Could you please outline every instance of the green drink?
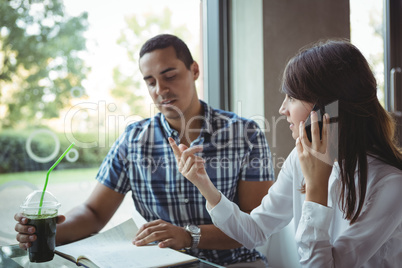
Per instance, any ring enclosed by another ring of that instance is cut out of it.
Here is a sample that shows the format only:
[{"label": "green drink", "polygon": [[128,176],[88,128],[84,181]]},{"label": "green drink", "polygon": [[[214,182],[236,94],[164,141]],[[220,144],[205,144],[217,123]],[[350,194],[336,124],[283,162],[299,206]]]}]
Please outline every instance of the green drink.
[{"label": "green drink", "polygon": [[42,215],[40,216],[36,216],[36,218],[28,218],[28,225],[31,225],[35,227],[35,234],[37,238],[29,249],[29,258],[31,262],[44,262],[52,260],[54,256],[56,228],[57,216],[51,215]]},{"label": "green drink", "polygon": [[28,250],[30,262],[44,262],[51,261],[54,257],[57,217],[60,204],[51,193],[45,191],[44,200],[40,206],[40,201],[43,191],[35,191],[28,196],[23,205],[21,205],[23,215],[28,219],[28,225],[31,225],[35,227],[35,234],[38,238],[30,244],[32,244]]}]

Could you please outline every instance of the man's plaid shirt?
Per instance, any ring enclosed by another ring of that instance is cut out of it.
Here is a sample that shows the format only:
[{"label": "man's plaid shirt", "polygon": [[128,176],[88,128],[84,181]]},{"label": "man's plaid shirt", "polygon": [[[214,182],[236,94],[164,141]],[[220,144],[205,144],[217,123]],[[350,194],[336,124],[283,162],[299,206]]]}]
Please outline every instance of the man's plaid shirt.
[{"label": "man's plaid shirt", "polygon": [[[184,226],[188,224],[213,224],[205,207],[206,201],[194,185],[179,173],[174,155],[168,141],[168,137],[173,137],[179,145],[181,134],[171,128],[163,115],[159,112],[156,116],[131,124],[115,143],[101,165],[97,178],[99,182],[119,193],[125,194],[130,191],[137,211],[148,221],[159,219],[166,221],[178,226]],[[274,180],[274,172],[269,148],[263,133],[254,121],[242,118],[233,113],[212,108],[201,101],[204,108],[204,117],[200,117],[204,122],[199,136],[191,145],[203,145],[203,151],[197,155],[204,157],[206,170],[214,185],[230,200],[237,202],[237,185],[240,180],[251,181],[259,181]],[[260,255],[257,251],[240,248],[229,250],[213,250],[191,249],[188,253],[203,259],[222,265],[238,262],[255,261]]]}]

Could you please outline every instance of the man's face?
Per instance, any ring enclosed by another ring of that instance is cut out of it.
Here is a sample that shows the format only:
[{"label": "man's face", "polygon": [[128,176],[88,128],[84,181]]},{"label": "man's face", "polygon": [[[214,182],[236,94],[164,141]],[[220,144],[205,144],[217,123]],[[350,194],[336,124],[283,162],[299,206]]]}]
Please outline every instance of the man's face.
[{"label": "man's face", "polygon": [[191,66],[189,71],[183,62],[177,58],[173,47],[169,47],[164,49],[158,49],[143,55],[139,62],[140,68],[149,91],[150,95],[158,109],[165,115],[167,119],[178,119],[182,116],[194,116],[194,109],[199,102],[195,87],[195,81],[199,75],[198,65],[195,61]]}]

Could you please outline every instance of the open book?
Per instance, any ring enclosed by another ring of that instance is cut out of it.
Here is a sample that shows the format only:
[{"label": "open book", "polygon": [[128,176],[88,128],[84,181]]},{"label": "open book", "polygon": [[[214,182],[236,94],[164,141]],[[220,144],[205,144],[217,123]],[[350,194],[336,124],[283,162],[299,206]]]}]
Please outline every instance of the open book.
[{"label": "open book", "polygon": [[77,263],[77,265],[82,265],[90,268],[95,267],[109,268],[114,267],[137,267],[135,268],[167,267],[199,261],[196,257],[168,248],[160,248],[156,245],[152,245],[137,247],[131,243],[138,229],[133,220],[130,219],[117,226],[106,231],[70,244],[56,247],[55,251],[59,255]]}]

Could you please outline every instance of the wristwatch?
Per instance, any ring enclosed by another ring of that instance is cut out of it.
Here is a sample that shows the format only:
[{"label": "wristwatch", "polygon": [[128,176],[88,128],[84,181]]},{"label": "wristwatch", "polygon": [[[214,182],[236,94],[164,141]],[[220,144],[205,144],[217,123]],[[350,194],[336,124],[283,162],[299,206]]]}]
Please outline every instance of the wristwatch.
[{"label": "wristwatch", "polygon": [[186,226],[185,225],[185,230],[190,233],[190,234],[192,238],[192,243],[190,247],[186,247],[186,249],[193,249],[197,248],[200,240],[201,234],[201,229],[196,225],[191,224]]}]

